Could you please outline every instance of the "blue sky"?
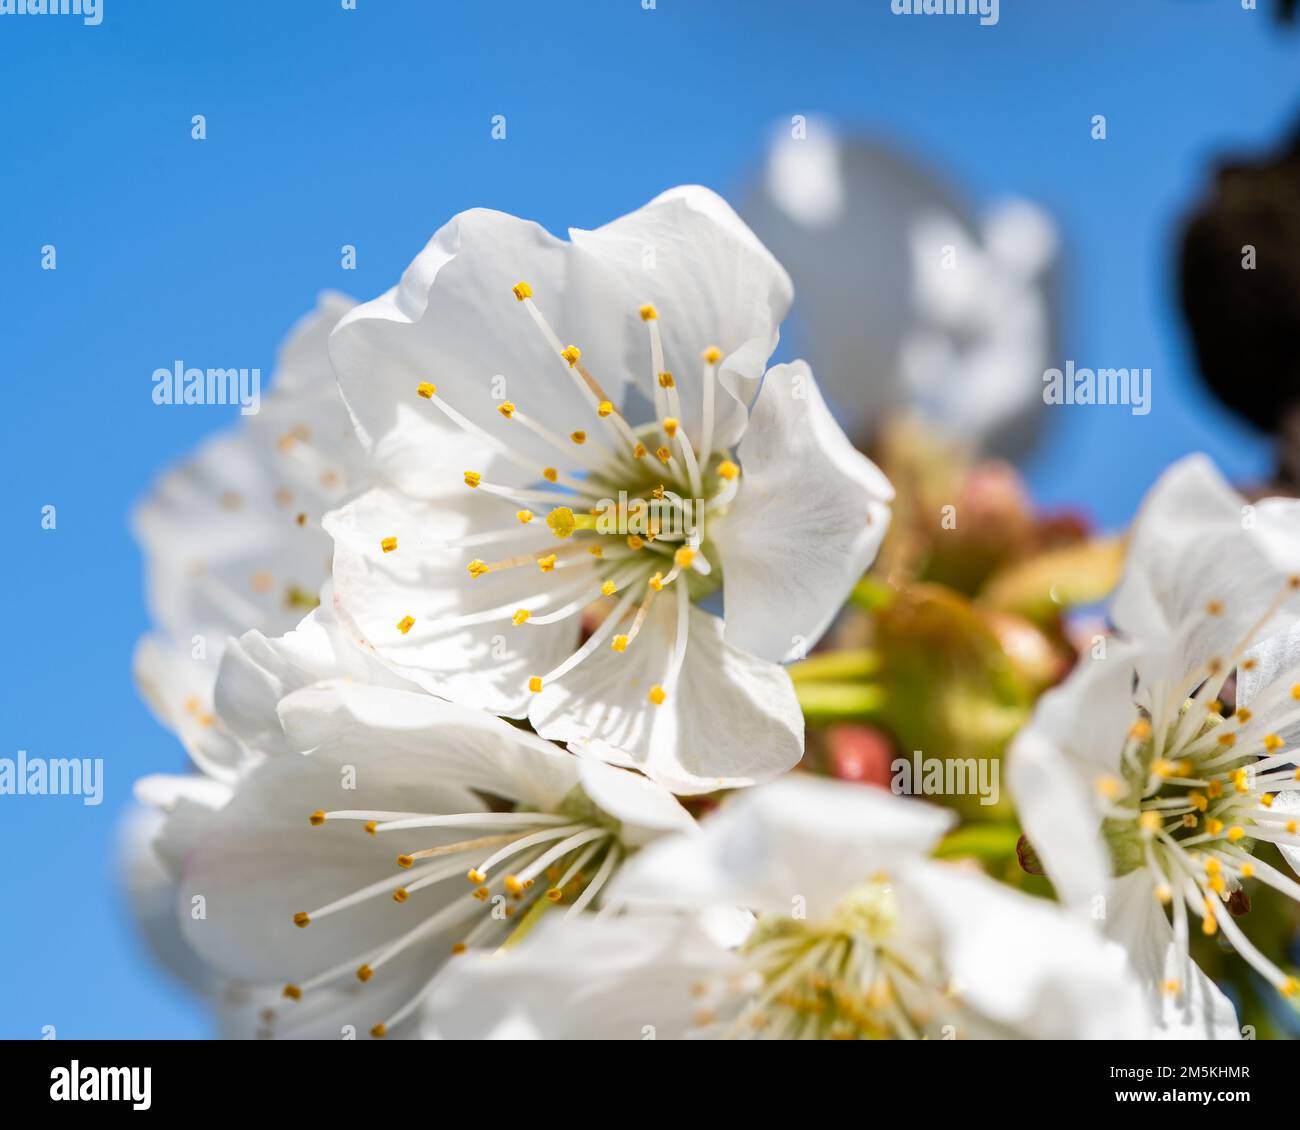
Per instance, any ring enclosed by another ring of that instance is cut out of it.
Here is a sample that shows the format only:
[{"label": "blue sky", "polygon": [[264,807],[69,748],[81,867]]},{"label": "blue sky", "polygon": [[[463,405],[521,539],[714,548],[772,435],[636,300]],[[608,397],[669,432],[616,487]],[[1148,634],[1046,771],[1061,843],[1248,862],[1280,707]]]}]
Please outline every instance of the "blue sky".
[{"label": "blue sky", "polygon": [[[46,1024],[68,1037],[201,1036],[208,1031],[202,1011],[154,972],[133,938],[117,892],[111,839],[137,775],[181,768],[183,754],[135,698],[130,651],[147,624],[127,513],[161,468],[234,418],[234,408],[156,408],[150,374],[174,361],[269,368],[282,334],[327,286],[367,298],[388,287],[432,232],[455,211],[481,204],[532,217],[554,230],[600,224],[676,183],[701,182],[734,197],[753,173],[773,124],[800,112],[891,136],[947,171],[981,200],[1015,191],[1052,210],[1068,241],[1066,358],[1154,369],[1153,412],[1060,409],[1031,481],[1044,502],[1081,504],[1109,525],[1124,522],[1154,475],[1178,454],[1205,449],[1236,477],[1266,466],[1265,445],[1222,416],[1189,379],[1186,343],[1173,311],[1170,229],[1203,185],[1208,159],[1224,147],[1254,148],[1275,138],[1298,111],[1300,38],[1231,0],[1002,0],[1000,25],[982,30],[970,19],[893,17],[887,0],[661,0],[649,11],[637,0],[361,1],[349,12],[336,0],[104,0],[104,23],[91,29],[70,17],[0,17],[0,368],[5,390],[0,498],[6,535],[8,639],[0,756],[103,757],[107,776],[105,803],[92,809],[71,798],[0,798],[2,1037],[38,1037]],[[1107,114],[1109,140],[1091,141],[1089,118]],[[207,115],[208,140],[190,140],[191,115]],[[41,245],[57,246],[58,271],[41,271]],[[339,248],[357,246],[358,270],[340,270]],[[492,115],[507,115],[508,140],[490,139]],[[41,506],[58,506],[57,530],[40,529]]]}]

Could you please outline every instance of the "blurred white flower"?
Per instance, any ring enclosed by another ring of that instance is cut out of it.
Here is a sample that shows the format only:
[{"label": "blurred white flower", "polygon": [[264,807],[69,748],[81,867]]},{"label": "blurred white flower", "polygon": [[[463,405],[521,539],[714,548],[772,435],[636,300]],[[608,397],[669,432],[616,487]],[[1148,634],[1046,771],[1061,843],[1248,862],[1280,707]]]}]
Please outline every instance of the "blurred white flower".
[{"label": "blurred white flower", "polygon": [[977,221],[956,195],[928,171],[887,146],[852,137],[840,137],[827,123],[813,120],[799,139],[784,128],[771,147],[763,175],[743,205],[744,217],[792,274],[804,336],[802,351],[818,373],[832,407],[854,437],[862,437],[893,414],[912,412],[948,435],[992,455],[1019,457],[1030,448],[1041,425],[1043,371],[1051,365],[1056,333],[1055,280],[1058,241],[1052,222],[1040,208],[1020,199],[999,204]]},{"label": "blurred white flower", "polygon": [[231,780],[242,753],[214,716],[212,690],[226,638],[256,628],[275,634],[291,629],[316,602],[322,585],[329,576],[332,542],[320,526],[321,516],[364,487],[364,459],[329,364],[328,334],[354,303],[341,295],[325,293],[314,311],[299,322],[281,348],[270,393],[262,398],[260,411],[203,444],[191,460],[164,475],[134,514],[134,527],[145,556],[149,606],[157,631],[139,642],[134,669],[140,690],[160,722],[176,733],[196,764],[212,776]]},{"label": "blurred white flower", "polygon": [[[734,796],[691,837],[667,837],[631,860],[610,896],[628,907],[625,916],[543,924],[514,951],[493,959],[471,958],[448,969],[431,994],[425,1032],[455,1038],[678,1038],[684,1036],[734,1038],[1134,1038],[1149,1033],[1149,1019],[1140,990],[1127,971],[1123,951],[1048,903],[1019,894],[973,871],[932,861],[927,854],[955,817],[949,812],[873,789],[795,774]],[[743,907],[756,913],[752,930],[738,946],[728,946],[717,921],[700,920],[700,908]]]},{"label": "blurred white flower", "polygon": [[[342,390],[376,467],[395,486],[375,488],[326,520],[336,540],[334,588],[339,617],[401,675],[455,702],[530,721],[540,734],[614,763],[630,765],[678,792],[701,792],[771,777],[798,762],[804,726],[789,678],[778,664],[815,644],[875,553],[887,526],[892,489],[873,464],[853,450],[828,413],[807,366],[798,363],[763,372],[791,295],[787,275],[722,200],[703,188],[681,188],[664,194],[629,216],[561,242],[534,224],[489,211],[464,212],[439,231],[390,293],[350,313],[331,337],[331,352]],[[698,607],[725,575],[722,619]],[[595,613],[584,642],[583,612]]]},{"label": "blurred white flower", "polygon": [[[1253,880],[1300,900],[1300,884],[1253,853],[1256,843],[1277,843],[1293,867],[1300,861],[1297,744],[1300,728],[1300,502],[1274,498],[1249,506],[1203,457],[1189,457],[1165,472],[1145,500],[1132,535],[1127,567],[1110,609],[1119,637],[1107,641],[1062,686],[1046,695],[1011,749],[1011,780],[1027,836],[1063,899],[1103,912],[1108,932],[1127,946],[1170,1035],[1235,1037],[1234,1008],[1188,955],[1191,930],[1219,936],[1281,993],[1295,997],[1300,984],[1257,950],[1236,920],[1249,906],[1246,885]],[[1220,700],[1236,674],[1236,710],[1229,714]]]}]

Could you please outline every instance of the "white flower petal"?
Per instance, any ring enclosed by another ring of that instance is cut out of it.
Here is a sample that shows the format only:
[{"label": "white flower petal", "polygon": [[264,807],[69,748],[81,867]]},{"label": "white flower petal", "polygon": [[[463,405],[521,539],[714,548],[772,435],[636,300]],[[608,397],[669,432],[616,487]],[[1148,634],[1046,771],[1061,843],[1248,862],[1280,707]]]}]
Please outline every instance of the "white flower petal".
[{"label": "white flower petal", "polygon": [[676,624],[675,595],[667,589],[657,597],[637,638],[620,654],[604,646],[565,677],[546,686],[533,700],[528,714],[536,730],[545,737],[577,744],[581,752],[638,768],[643,774],[678,793],[696,793],[751,784],[783,772],[798,762],[803,750],[803,717],[785,670],[750,655],[724,642],[721,621],[695,607],[690,608],[687,650],[680,677],[664,704],[656,706],[648,698],[652,686],[667,686]]},{"label": "white flower petal", "polygon": [[587,797],[603,811],[621,822],[620,839],[626,845],[639,846],[665,833],[693,831],[695,821],[669,791],[640,775],[593,759],[579,759],[578,766],[582,787]]},{"label": "white flower petal", "polygon": [[821,637],[854,585],[873,560],[888,527],[893,487],[873,463],[854,449],[830,415],[806,363],[777,366],[768,372],[738,452],[743,471],[737,496],[725,515],[709,525],[709,534],[718,548],[726,578],[724,589],[727,642],[775,661],[803,656]]}]

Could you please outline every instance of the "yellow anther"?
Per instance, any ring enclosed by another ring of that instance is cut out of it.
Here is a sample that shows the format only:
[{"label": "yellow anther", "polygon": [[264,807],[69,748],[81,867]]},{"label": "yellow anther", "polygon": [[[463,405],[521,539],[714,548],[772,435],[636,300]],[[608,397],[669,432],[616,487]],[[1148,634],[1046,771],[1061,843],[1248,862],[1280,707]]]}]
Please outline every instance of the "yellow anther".
[{"label": "yellow anther", "polygon": [[1174,996],[1178,995],[1181,991],[1181,982],[1171,979],[1165,981],[1162,986],[1164,991],[1167,995]]},{"label": "yellow anther", "polygon": [[525,524],[531,522],[535,515],[530,511],[526,509],[517,511],[516,516],[520,523]]},{"label": "yellow anther", "polygon": [[1218,616],[1222,614],[1224,610],[1224,606],[1222,602],[1218,600],[1210,600],[1205,607],[1205,611],[1212,616]]},{"label": "yellow anther", "polygon": [[480,886],[473,892],[473,896],[479,901],[483,902],[487,901],[490,896],[490,889],[485,886]]},{"label": "yellow anther", "polygon": [[603,595],[608,596],[614,595],[617,591],[617,585],[611,580],[605,580],[600,588]]},{"label": "yellow anther", "polygon": [[307,912],[298,912],[293,915],[293,921],[294,925],[300,928],[306,928],[310,923],[311,919]]},{"label": "yellow anther", "polygon": [[603,548],[597,545],[589,547],[588,552],[590,555],[596,558],[603,558]]},{"label": "yellow anther", "polygon": [[1183,827],[1190,828],[1195,828],[1198,823],[1198,818],[1195,814],[1190,813],[1183,815],[1181,822]]},{"label": "yellow anther", "polygon": [[1226,890],[1226,883],[1221,875],[1215,875],[1207,881],[1207,885],[1214,893],[1222,895]]},{"label": "yellow anther", "polygon": [[666,446],[662,446],[656,449],[655,454],[660,460],[662,462],[666,464],[671,461],[671,452]]},{"label": "yellow anther", "polygon": [[1284,743],[1280,736],[1275,734],[1268,734],[1263,740],[1264,747],[1270,753],[1276,752],[1282,748]]},{"label": "yellow anther", "polygon": [[533,291],[530,285],[524,281],[520,281],[511,288],[516,298],[521,302],[528,298],[532,297]]},{"label": "yellow anther", "polygon": [[1208,913],[1203,919],[1201,928],[1204,935],[1209,936],[1213,936],[1217,931],[1217,922],[1212,913]]},{"label": "yellow anther", "polygon": [[1234,826],[1228,829],[1227,836],[1228,840],[1232,843],[1236,843],[1243,839],[1245,835],[1244,829],[1239,826]]},{"label": "yellow anther", "polygon": [[1220,873],[1222,869],[1222,865],[1218,859],[1212,856],[1204,858],[1204,868],[1207,874],[1213,875]]},{"label": "yellow anther", "polygon": [[665,389],[674,387],[675,381],[672,373],[667,371],[658,373],[658,382],[660,387]]},{"label": "yellow anther", "polygon": [[652,489],[652,494],[655,499],[662,500],[665,498],[666,490],[665,485],[661,484]]},{"label": "yellow anther", "polygon": [[638,459],[644,458],[647,453],[647,449],[643,443],[638,442],[634,445],[633,452],[634,457]]},{"label": "yellow anther", "polygon": [[1300,701],[1300,682],[1291,687],[1291,697],[1296,700]]},{"label": "yellow anther", "polygon": [[1291,835],[1295,835],[1297,831],[1297,822],[1294,820],[1290,820],[1285,826],[1286,832]]},{"label": "yellow anther", "polygon": [[1217,716],[1221,716],[1223,711],[1223,703],[1218,700],[1214,700],[1206,705],[1207,712]]},{"label": "yellow anther", "polygon": [[400,633],[404,635],[408,633],[415,623],[414,617],[407,615],[402,618],[395,626]]},{"label": "yellow anther", "polygon": [[692,548],[684,546],[676,551],[674,555],[674,561],[677,566],[684,569],[691,566],[696,556],[696,551]]},{"label": "yellow anther", "polygon": [[1198,792],[1193,792],[1188,794],[1188,800],[1198,811],[1203,812],[1207,811],[1208,803],[1206,797],[1202,794]]},{"label": "yellow anther", "polygon": [[1139,825],[1143,831],[1154,834],[1160,830],[1162,823],[1161,819],[1158,813],[1154,811],[1144,811],[1139,818]]},{"label": "yellow anther", "polygon": [[562,539],[570,537],[576,529],[575,515],[572,509],[568,507],[557,507],[551,511],[546,520],[548,526],[556,537]]},{"label": "yellow anther", "polygon": [[1164,759],[1159,759],[1152,764],[1152,771],[1155,775],[1165,778],[1173,776],[1177,771],[1177,767],[1175,763]]},{"label": "yellow anther", "polygon": [[434,383],[424,382],[417,385],[417,393],[421,398],[430,399],[437,393],[437,387]]},{"label": "yellow anther", "polygon": [[1207,818],[1206,823],[1206,832],[1214,837],[1218,835],[1224,830],[1224,824],[1220,819],[1214,818]]},{"label": "yellow anther", "polygon": [[393,901],[400,903],[406,902],[409,896],[409,892],[403,887],[398,887],[393,893],[392,897]]},{"label": "yellow anther", "polygon": [[1287,977],[1282,986],[1280,986],[1280,992],[1285,996],[1289,998],[1296,996],[1300,991],[1300,982],[1294,977]]},{"label": "yellow anther", "polygon": [[539,693],[542,689],[543,685],[541,677],[537,676],[531,676],[528,681],[528,688],[531,693]]},{"label": "yellow anther", "polygon": [[293,984],[286,984],[282,991],[282,996],[288,999],[297,1001],[301,999],[302,995],[301,988]]},{"label": "yellow anther", "polygon": [[516,409],[515,403],[506,401],[499,405],[497,409],[500,414],[507,419],[511,419]]},{"label": "yellow anther", "polygon": [[676,418],[670,417],[666,417],[663,421],[663,430],[670,438],[675,437],[679,427],[679,422]]},{"label": "yellow anther", "polygon": [[453,945],[452,950],[453,955],[462,955],[467,952],[468,948],[464,942],[458,942]]},{"label": "yellow anther", "polygon": [[1152,732],[1150,723],[1146,719],[1140,718],[1134,722],[1129,731],[1129,736],[1134,740],[1140,742],[1144,742],[1150,738]]},{"label": "yellow anther", "polygon": [[507,892],[511,894],[521,894],[525,888],[524,884],[515,875],[507,875],[504,880],[504,886]]},{"label": "yellow anther", "polygon": [[529,620],[531,613],[528,609],[520,608],[513,613],[512,622],[515,626],[521,626]]},{"label": "yellow anther", "polygon": [[1164,905],[1168,905],[1172,899],[1172,890],[1168,885],[1162,884],[1155,888],[1154,894],[1158,902]]},{"label": "yellow anther", "polygon": [[409,855],[403,854],[396,857],[396,862],[398,866],[404,869],[410,869],[414,864],[414,858]]},{"label": "yellow anther", "polygon": [[740,472],[739,466],[730,460],[724,460],[717,466],[717,472],[720,477],[726,480],[733,480],[737,478]]},{"label": "yellow anther", "polygon": [[573,345],[569,345],[562,350],[560,355],[569,365],[570,367],[574,367],[577,363],[581,356],[581,352],[579,348]]},{"label": "yellow anther", "polygon": [[537,563],[540,570],[544,573],[548,573],[554,570],[557,559],[557,555],[551,554],[537,559]]},{"label": "yellow anther", "polygon": [[381,548],[384,553],[388,553],[396,550],[398,546],[398,539],[394,536],[389,536],[381,539]]},{"label": "yellow anther", "polygon": [[481,473],[473,471],[466,471],[463,476],[465,484],[471,488],[475,488],[479,486],[482,478]]},{"label": "yellow anther", "polygon": [[372,1038],[381,1039],[385,1037],[387,1032],[386,1025],[382,1023],[378,1023],[370,1029],[370,1034]]},{"label": "yellow anther", "polygon": [[1247,862],[1240,865],[1240,874],[1241,878],[1246,879],[1254,878],[1254,869],[1253,864]]},{"label": "yellow anther", "polygon": [[1243,726],[1250,722],[1253,716],[1252,712],[1247,708],[1243,707],[1236,711],[1236,719]]},{"label": "yellow anther", "polygon": [[722,358],[722,352],[717,346],[711,346],[703,351],[702,355],[703,359],[707,364],[714,365]]},{"label": "yellow anther", "polygon": [[1218,735],[1217,742],[1222,746],[1229,748],[1235,745],[1236,737],[1234,733],[1229,732]]},{"label": "yellow anther", "polygon": [[613,403],[607,400],[603,400],[598,404],[597,411],[599,416],[605,418],[611,415],[614,411]]},{"label": "yellow anther", "polygon": [[573,443],[579,445],[585,444],[587,437],[585,431],[579,430],[575,430],[570,434],[570,438]]},{"label": "yellow anther", "polygon": [[626,540],[628,547],[633,550],[639,550],[643,548],[645,543],[643,539],[636,535],[629,535]]},{"label": "yellow anther", "polygon": [[657,572],[650,577],[647,585],[656,592],[662,591],[664,586],[662,573]]},{"label": "yellow anther", "polygon": [[620,634],[614,636],[611,642],[611,650],[621,653],[625,651],[629,642],[629,637],[624,634]]},{"label": "yellow anther", "polygon": [[1271,794],[1265,794],[1259,797],[1259,801],[1260,805],[1266,808],[1271,808],[1274,801],[1274,796]]},{"label": "yellow anther", "polygon": [[489,572],[490,569],[487,563],[480,559],[474,559],[468,564],[467,569],[471,577],[477,578]]},{"label": "yellow anther", "polygon": [[365,823],[364,828],[366,833],[373,836],[377,834],[377,822],[372,820]]},{"label": "yellow anther", "polygon": [[1254,670],[1257,665],[1257,660],[1253,658],[1248,658],[1241,664],[1241,668],[1246,671]]},{"label": "yellow anther", "polygon": [[1222,782],[1216,779],[1209,782],[1206,791],[1209,798],[1213,799],[1217,799],[1222,796],[1223,789]]},{"label": "yellow anther", "polygon": [[656,685],[650,689],[648,696],[648,700],[653,704],[657,706],[663,704],[666,699],[666,692],[662,686]]},{"label": "yellow anther", "polygon": [[1115,800],[1122,796],[1125,790],[1121,781],[1113,776],[1102,776],[1096,782],[1096,790],[1101,797],[1108,800]]},{"label": "yellow anther", "polygon": [[641,318],[645,321],[650,321],[655,320],[659,317],[656,308],[651,304],[645,304],[640,307],[639,312]]},{"label": "yellow anther", "polygon": [[470,884],[477,885],[481,884],[485,882],[486,877],[482,872],[475,868],[471,868],[466,875],[467,880]]},{"label": "yellow anther", "polygon": [[545,467],[542,472],[544,478],[549,482],[553,483],[557,481],[558,475],[558,471],[553,467]]},{"label": "yellow anther", "polygon": [[551,887],[545,892],[545,896],[551,903],[559,903],[563,897],[563,891],[557,887]]},{"label": "yellow anther", "polygon": [[325,822],[326,816],[325,811],[317,810],[310,815],[309,822],[312,826],[320,826]]}]

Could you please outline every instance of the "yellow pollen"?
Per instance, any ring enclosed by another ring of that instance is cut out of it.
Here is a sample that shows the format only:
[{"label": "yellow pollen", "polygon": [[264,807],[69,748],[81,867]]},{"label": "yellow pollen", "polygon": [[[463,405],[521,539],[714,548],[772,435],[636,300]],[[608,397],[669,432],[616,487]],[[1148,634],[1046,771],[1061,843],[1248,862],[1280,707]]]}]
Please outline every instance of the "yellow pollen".
[{"label": "yellow pollen", "polygon": [[396,625],[397,630],[404,635],[408,633],[415,623],[414,617],[407,615],[402,618]]},{"label": "yellow pollen", "polygon": [[481,473],[473,471],[465,471],[463,477],[464,481],[466,485],[472,488],[478,487],[481,482]]},{"label": "yellow pollen", "polygon": [[1223,704],[1218,700],[1214,700],[1207,704],[1206,707],[1207,712],[1214,715],[1222,715],[1223,709]]},{"label": "yellow pollen", "polygon": [[670,438],[675,436],[679,426],[679,422],[676,418],[666,417],[663,422],[663,430]]},{"label": "yellow pollen", "polygon": [[300,928],[304,928],[310,924],[311,919],[307,912],[298,912],[293,915],[293,923]]},{"label": "yellow pollen", "polygon": [[1224,610],[1223,602],[1217,600],[1211,600],[1206,604],[1205,609],[1207,613],[1212,616],[1218,616],[1222,614]]},{"label": "yellow pollen", "polygon": [[504,418],[511,419],[516,408],[513,402],[506,401],[498,406],[498,411]]},{"label": "yellow pollen", "polygon": [[640,459],[645,457],[647,453],[647,449],[643,443],[637,442],[633,449],[633,454],[635,458]]},{"label": "yellow pollen", "polygon": [[662,462],[666,464],[671,460],[671,452],[666,446],[657,447],[655,454],[660,460]]},{"label": "yellow pollen", "polygon": [[512,615],[512,623],[516,626],[520,626],[527,622],[531,614],[529,610],[520,608]]},{"label": "yellow pollen", "polygon": [[[1224,830],[1224,825],[1222,821],[1216,818],[1207,818],[1206,823],[1206,832],[1214,837],[1218,835]],[[1209,862],[1216,862],[1212,860]]]},{"label": "yellow pollen", "polygon": [[1300,575],[1293,575],[1288,578],[1287,585],[1288,589],[1292,591],[1300,590]]},{"label": "yellow pollen", "polygon": [[392,897],[393,901],[400,903],[406,902],[409,896],[408,892],[405,888],[399,887],[393,893]]},{"label": "yellow pollen", "polygon": [[1283,995],[1289,998],[1296,996],[1300,989],[1300,982],[1294,977],[1287,977],[1280,990]]},{"label": "yellow pollen", "polygon": [[325,822],[326,816],[324,811],[317,810],[310,815],[309,821],[312,826],[319,826]]},{"label": "yellow pollen", "polygon": [[1144,811],[1139,818],[1139,823],[1142,830],[1149,833],[1154,833],[1160,830],[1161,824],[1161,819],[1158,813],[1154,811]]},{"label": "yellow pollen", "polygon": [[517,512],[516,515],[521,524],[526,524],[532,521],[534,515],[531,511],[524,509]]},{"label": "yellow pollen", "polygon": [[1155,889],[1155,898],[1163,905],[1169,904],[1172,899],[1172,891],[1169,886],[1162,884]]},{"label": "yellow pollen", "polygon": [[1213,936],[1217,930],[1217,922],[1212,913],[1207,913],[1202,922],[1202,933],[1207,936]]},{"label": "yellow pollen", "polygon": [[597,407],[597,413],[601,418],[605,418],[609,416],[613,413],[614,409],[613,403],[607,400],[602,400]]},{"label": "yellow pollen", "polygon": [[557,559],[557,555],[551,554],[537,559],[537,563],[540,570],[544,573],[548,573],[554,570]]},{"label": "yellow pollen", "polygon": [[544,478],[548,481],[554,483],[558,477],[558,471],[553,467],[545,467],[542,473]]},{"label": "yellow pollen", "polygon": [[365,823],[364,828],[366,833],[373,836],[377,834],[377,822],[372,820]]},{"label": "yellow pollen", "polygon": [[620,653],[625,652],[629,642],[628,636],[624,634],[614,636],[611,642],[611,649],[616,652]]},{"label": "yellow pollen", "polygon": [[1236,736],[1232,733],[1226,733],[1218,735],[1217,743],[1225,747],[1231,747],[1235,744]]},{"label": "yellow pollen", "polygon": [[1276,734],[1265,735],[1264,744],[1266,750],[1271,753],[1278,751],[1283,747],[1283,740]]},{"label": "yellow pollen", "polygon": [[655,320],[659,317],[656,308],[650,304],[645,304],[640,307],[639,312],[641,318],[645,321],[650,321]]},{"label": "yellow pollen", "polygon": [[398,866],[404,869],[410,869],[414,864],[414,858],[409,855],[403,854],[396,857],[396,862]]},{"label": "yellow pollen", "polygon": [[1217,799],[1222,796],[1223,789],[1222,782],[1216,779],[1209,782],[1206,791],[1210,799]]},{"label": "yellow pollen", "polygon": [[517,300],[521,302],[533,296],[533,291],[530,285],[524,281],[520,281],[511,288]]},{"label": "yellow pollen", "polygon": [[302,989],[296,985],[286,984],[282,992],[282,996],[288,999],[297,1001],[301,999],[302,995]]},{"label": "yellow pollen", "polygon": [[708,364],[712,365],[717,363],[722,358],[722,352],[717,346],[711,346],[703,351],[702,356],[704,361]]},{"label": "yellow pollen", "polygon": [[1252,864],[1247,862],[1242,864],[1240,868],[1240,874],[1241,878],[1246,879],[1254,878],[1254,868]]},{"label": "yellow pollen", "polygon": [[1239,842],[1245,835],[1244,829],[1239,826],[1234,826],[1228,829],[1227,836],[1228,840],[1233,843]]},{"label": "yellow pollen", "polygon": [[1193,792],[1188,795],[1188,800],[1198,811],[1203,812],[1207,811],[1208,803],[1206,797],[1202,794],[1198,792]]},{"label": "yellow pollen", "polygon": [[600,546],[591,546],[588,551],[590,555],[596,558],[603,558],[603,548]]},{"label": "yellow pollen", "polygon": [[1242,726],[1250,722],[1253,716],[1252,712],[1247,708],[1244,707],[1236,711],[1236,718]]},{"label": "yellow pollen", "polygon": [[633,550],[641,550],[645,544],[643,539],[636,535],[629,535],[626,540],[628,547]]},{"label": "yellow pollen", "polygon": [[718,475],[722,478],[729,481],[737,478],[740,472],[739,466],[730,460],[724,460],[718,465],[717,470]]},{"label": "yellow pollen", "polygon": [[681,568],[687,568],[691,566],[696,556],[696,550],[685,546],[678,549],[674,555],[674,561],[677,566]]},{"label": "yellow pollen", "polygon": [[1113,776],[1103,776],[1096,781],[1096,789],[1099,795],[1108,800],[1118,799],[1124,792],[1123,786],[1120,780]]},{"label": "yellow pollen", "polygon": [[570,537],[576,529],[575,515],[572,509],[568,507],[557,507],[551,511],[546,520],[549,527],[556,537],[562,539]]},{"label": "yellow pollen", "polygon": [[398,546],[398,540],[394,535],[381,539],[381,548],[384,553],[388,553],[396,550]]},{"label": "yellow pollen", "polygon": [[[1272,794],[1264,794],[1259,798],[1259,802],[1264,808],[1272,808],[1274,798]],[[1240,791],[1246,791],[1245,789]]]},{"label": "yellow pollen", "polygon": [[481,559],[474,559],[468,564],[467,569],[471,577],[477,578],[489,572],[489,566]]},{"label": "yellow pollen", "polygon": [[1242,669],[1248,671],[1254,670],[1257,665],[1257,660],[1253,658],[1249,658],[1241,664]]},{"label": "yellow pollen", "polygon": [[1198,818],[1195,814],[1187,813],[1182,818],[1182,826],[1189,828],[1195,828],[1198,822]]},{"label": "yellow pollen", "polygon": [[648,700],[656,706],[661,705],[665,702],[667,696],[663,687],[655,684],[648,693]]},{"label": "yellow pollen", "polygon": [[417,385],[417,393],[421,398],[430,399],[437,393],[437,387],[435,384],[424,382]]},{"label": "yellow pollen", "polygon": [[1167,980],[1163,983],[1163,989],[1165,993],[1172,996],[1176,996],[1181,990],[1181,985],[1179,981],[1171,979]]},{"label": "yellow pollen", "polygon": [[476,885],[482,884],[485,880],[485,875],[477,869],[470,869],[467,873],[466,877],[469,883]]},{"label": "yellow pollen", "polygon": [[473,892],[473,896],[479,901],[483,902],[487,901],[490,896],[490,891],[488,887],[484,886],[480,886]]},{"label": "yellow pollen", "polygon": [[551,903],[559,903],[563,897],[563,891],[557,887],[551,887],[545,892],[545,896]]},{"label": "yellow pollen", "polygon": [[1133,724],[1129,732],[1129,736],[1136,741],[1143,742],[1150,738],[1152,732],[1150,723],[1145,719],[1139,718]]},{"label": "yellow pollen", "polygon": [[381,1039],[385,1037],[387,1029],[383,1023],[379,1023],[370,1028],[370,1034],[372,1038]]},{"label": "yellow pollen", "polygon": [[563,349],[560,355],[567,362],[571,368],[576,365],[581,356],[581,352],[578,347],[571,345]]},{"label": "yellow pollen", "polygon": [[601,587],[601,591],[603,595],[608,596],[614,595],[617,591],[617,587],[612,580],[606,580]]},{"label": "yellow pollen", "polygon": [[1206,858],[1204,862],[1204,868],[1207,873],[1212,875],[1220,873],[1222,869],[1222,865],[1218,859],[1212,856]]},{"label": "yellow pollen", "polygon": [[1290,820],[1285,826],[1288,834],[1295,835],[1297,831],[1297,822],[1294,820]]},{"label": "yellow pollen", "polygon": [[1291,697],[1300,702],[1300,682],[1291,687]]},{"label": "yellow pollen", "polygon": [[675,385],[673,374],[666,371],[658,373],[658,382],[661,388],[671,388]]},{"label": "yellow pollen", "polygon": [[466,953],[468,948],[466,944],[462,942],[456,942],[452,948],[452,953],[458,956]]},{"label": "yellow pollen", "polygon": [[576,430],[569,435],[572,442],[578,445],[581,445],[585,443],[587,437],[585,431],[580,430]]},{"label": "yellow pollen", "polygon": [[662,591],[664,586],[663,582],[662,573],[657,572],[648,580],[648,586],[656,592]]},{"label": "yellow pollen", "polygon": [[514,875],[507,875],[504,880],[504,888],[511,894],[521,894],[525,888],[523,883]]},{"label": "yellow pollen", "polygon": [[1223,894],[1226,890],[1226,883],[1222,876],[1213,876],[1207,883],[1208,888],[1218,894]]},{"label": "yellow pollen", "polygon": [[542,689],[543,685],[541,677],[537,676],[531,676],[528,681],[528,688],[531,693],[539,693]]},{"label": "yellow pollen", "polygon": [[1152,765],[1152,771],[1155,775],[1165,778],[1173,776],[1177,770],[1176,764],[1167,760],[1159,759]]}]

